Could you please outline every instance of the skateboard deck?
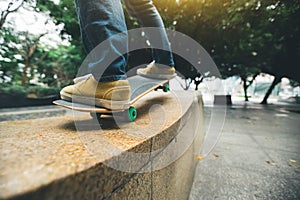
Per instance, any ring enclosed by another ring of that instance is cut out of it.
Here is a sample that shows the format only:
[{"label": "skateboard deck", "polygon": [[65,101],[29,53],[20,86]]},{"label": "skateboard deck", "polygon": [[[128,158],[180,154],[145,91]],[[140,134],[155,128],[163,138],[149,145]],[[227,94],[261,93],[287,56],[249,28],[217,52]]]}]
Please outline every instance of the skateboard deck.
[{"label": "skateboard deck", "polygon": [[130,103],[130,105],[128,109],[114,110],[107,109],[102,107],[98,107],[90,105],[82,104],[83,103],[70,102],[63,100],[59,100],[53,101],[54,104],[65,108],[83,112],[90,112],[92,116],[100,120],[101,114],[104,114],[123,113],[126,118],[130,121],[134,121],[135,120],[137,116],[137,112],[134,106],[135,102],[136,102],[145,95],[152,91],[157,89],[161,89],[165,92],[169,92],[169,80],[152,79],[143,77],[138,75],[133,76],[127,79],[129,82],[131,90],[130,99],[129,105]]}]

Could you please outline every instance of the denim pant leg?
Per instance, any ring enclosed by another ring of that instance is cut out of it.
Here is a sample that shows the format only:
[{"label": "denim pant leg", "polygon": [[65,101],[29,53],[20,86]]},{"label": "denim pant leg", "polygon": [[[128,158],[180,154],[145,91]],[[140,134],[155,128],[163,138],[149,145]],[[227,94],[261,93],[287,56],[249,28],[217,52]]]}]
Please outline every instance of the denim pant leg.
[{"label": "denim pant leg", "polygon": [[174,62],[172,53],[168,38],[166,33],[162,19],[156,8],[151,0],[123,0],[126,6],[127,10],[130,15],[138,20],[139,24],[143,27],[156,27],[154,33],[151,28],[151,33],[146,34],[147,38],[149,39],[151,44],[156,44],[153,46],[160,47],[159,49],[152,49],[153,60],[154,59],[156,63],[158,63],[169,66],[174,66]]},{"label": "denim pant leg", "polygon": [[[126,28],[125,20],[121,3],[121,0],[75,0],[76,9],[80,24],[80,28],[84,47],[89,57],[88,67],[91,73],[92,73],[96,80],[103,81],[111,81],[124,79],[126,78],[125,67],[127,63],[127,58],[123,55],[127,53],[128,47],[127,26]],[[95,48],[101,43],[101,48]]]}]

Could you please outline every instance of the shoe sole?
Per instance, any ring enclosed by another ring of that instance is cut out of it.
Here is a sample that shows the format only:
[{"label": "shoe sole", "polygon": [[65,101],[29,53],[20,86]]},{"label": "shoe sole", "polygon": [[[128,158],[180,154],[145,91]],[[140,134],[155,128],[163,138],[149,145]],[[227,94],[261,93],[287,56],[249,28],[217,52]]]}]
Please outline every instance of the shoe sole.
[{"label": "shoe sole", "polygon": [[102,99],[85,97],[83,96],[72,95],[64,92],[62,92],[60,93],[61,99],[71,102],[81,103],[83,104],[90,105],[94,106],[101,107],[111,110],[124,110],[129,108],[130,106],[130,102],[128,101],[115,101]]},{"label": "shoe sole", "polygon": [[143,77],[148,78],[154,79],[167,80],[165,79],[169,80],[175,77],[176,76],[178,75],[176,73],[172,75],[155,74],[147,74],[140,71],[137,71],[137,74]]}]

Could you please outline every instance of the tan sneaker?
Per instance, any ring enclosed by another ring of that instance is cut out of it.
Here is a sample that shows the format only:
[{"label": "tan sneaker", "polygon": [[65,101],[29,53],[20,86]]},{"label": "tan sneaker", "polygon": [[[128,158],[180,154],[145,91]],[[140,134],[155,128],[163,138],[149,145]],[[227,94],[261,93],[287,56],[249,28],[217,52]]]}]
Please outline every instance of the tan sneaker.
[{"label": "tan sneaker", "polygon": [[130,95],[130,86],[128,80],[121,80],[109,82],[99,82],[95,80],[93,76],[89,76],[87,79],[83,80],[72,85],[66,87],[61,90],[60,95],[63,100],[76,102],[90,105],[94,105],[105,108],[110,109],[126,109],[129,107]]},{"label": "tan sneaker", "polygon": [[148,78],[159,79],[171,79],[175,77],[176,76],[175,69],[174,67],[166,67],[160,68],[156,66],[154,62],[152,62],[145,68],[141,68],[137,70],[137,74],[144,77]]}]

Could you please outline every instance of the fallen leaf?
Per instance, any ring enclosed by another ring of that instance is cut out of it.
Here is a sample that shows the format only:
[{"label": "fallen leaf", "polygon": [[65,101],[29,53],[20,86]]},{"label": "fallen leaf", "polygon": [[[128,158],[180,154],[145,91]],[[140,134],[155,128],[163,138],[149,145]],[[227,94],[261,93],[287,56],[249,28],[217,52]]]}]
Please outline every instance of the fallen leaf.
[{"label": "fallen leaf", "polygon": [[273,166],[277,166],[277,163],[273,162],[271,162],[272,167]]},{"label": "fallen leaf", "polygon": [[198,161],[199,160],[203,160],[203,156],[202,155],[198,155],[200,156],[197,156]]},{"label": "fallen leaf", "polygon": [[269,160],[266,160],[266,163],[269,164],[273,166],[277,166],[277,163],[273,162]]},{"label": "fallen leaf", "polygon": [[39,134],[40,137],[45,137],[45,134]]},{"label": "fallen leaf", "polygon": [[290,164],[288,165],[296,169],[300,169],[300,166],[298,165],[292,164]]},{"label": "fallen leaf", "polygon": [[220,156],[216,153],[212,154],[216,157],[218,157]]}]

